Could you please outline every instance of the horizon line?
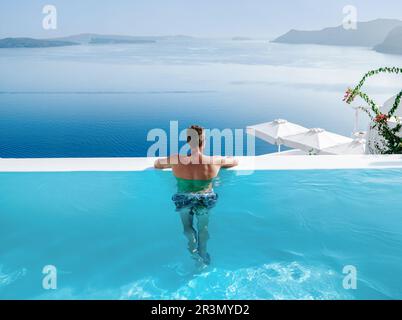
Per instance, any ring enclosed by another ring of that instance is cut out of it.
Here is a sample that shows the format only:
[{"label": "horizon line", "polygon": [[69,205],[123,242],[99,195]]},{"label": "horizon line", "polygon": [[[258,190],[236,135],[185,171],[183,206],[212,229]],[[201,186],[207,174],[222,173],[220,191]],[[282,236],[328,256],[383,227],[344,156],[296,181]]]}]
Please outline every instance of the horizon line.
[{"label": "horizon line", "polygon": [[[249,38],[252,40],[263,40],[270,39],[281,35],[254,36],[248,35],[229,35],[211,36],[205,35],[183,34],[143,34],[138,35],[128,34],[111,33],[93,32],[78,32],[76,33],[69,33],[62,35],[46,37],[26,36],[6,36],[0,35],[0,39],[13,38],[29,38],[43,40],[48,40],[60,38],[65,38],[74,36],[85,35],[91,35],[114,36],[137,37],[188,37],[202,39],[220,39],[237,38],[235,37],[244,38]],[[343,25],[338,23],[338,25],[326,26],[320,28],[322,29],[298,29],[295,27],[290,27],[287,31],[283,32],[286,33],[292,30],[303,31],[319,31],[323,30],[327,28],[333,28],[338,27]],[[363,23],[372,22],[378,20],[389,20],[402,21],[402,19],[394,18],[376,18],[374,19],[357,21],[357,23]]]}]

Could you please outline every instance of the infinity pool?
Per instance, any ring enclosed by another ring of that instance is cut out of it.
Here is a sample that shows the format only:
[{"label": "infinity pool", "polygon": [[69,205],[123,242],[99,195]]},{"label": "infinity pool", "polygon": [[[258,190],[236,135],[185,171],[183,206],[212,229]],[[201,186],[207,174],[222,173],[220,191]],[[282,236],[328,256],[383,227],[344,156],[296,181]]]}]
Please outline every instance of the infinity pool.
[{"label": "infinity pool", "polygon": [[[250,175],[239,175],[240,171],[225,171],[216,182],[215,190],[219,195],[218,205],[210,212],[208,251],[211,258],[210,266],[206,266],[192,257],[188,250],[181,221],[170,199],[175,190],[175,181],[169,172],[146,171],[142,172],[10,173],[0,173],[0,299],[11,299],[217,299],[402,299],[402,170],[387,170],[258,171]],[[42,270],[47,264],[57,267],[57,290],[45,290],[42,286]],[[344,266],[354,266],[357,271],[357,289],[348,290],[343,287]]]}]

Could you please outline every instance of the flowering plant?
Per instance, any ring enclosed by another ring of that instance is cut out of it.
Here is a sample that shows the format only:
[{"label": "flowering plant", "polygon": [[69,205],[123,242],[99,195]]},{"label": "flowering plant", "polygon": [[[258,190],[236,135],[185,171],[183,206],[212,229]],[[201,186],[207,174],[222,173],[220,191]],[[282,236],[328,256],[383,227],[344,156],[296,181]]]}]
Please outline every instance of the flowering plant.
[{"label": "flowering plant", "polygon": [[381,113],[377,115],[374,119],[375,122],[378,123],[383,123],[387,122],[388,118],[388,116],[384,114]]},{"label": "flowering plant", "polygon": [[384,140],[384,146],[380,146],[377,142],[376,147],[382,154],[398,154],[402,153],[402,138],[398,135],[402,127],[402,124],[398,117],[395,118],[397,124],[391,127],[388,121],[394,117],[394,115],[398,108],[402,97],[402,90],[397,95],[394,103],[390,110],[386,114],[382,113],[378,105],[366,93],[361,90],[367,78],[382,73],[387,73],[402,74],[402,68],[392,67],[385,67],[367,72],[355,88],[348,88],[343,99],[346,103],[350,104],[358,97],[364,100],[370,108],[362,107],[358,108],[365,111],[373,122],[371,127],[372,129],[376,128]]}]

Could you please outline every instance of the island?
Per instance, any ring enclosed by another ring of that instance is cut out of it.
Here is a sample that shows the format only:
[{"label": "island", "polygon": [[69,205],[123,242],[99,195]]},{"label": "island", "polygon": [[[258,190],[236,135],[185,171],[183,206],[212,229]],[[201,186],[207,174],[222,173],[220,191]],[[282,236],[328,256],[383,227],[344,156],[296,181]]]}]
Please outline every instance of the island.
[{"label": "island", "polygon": [[171,40],[176,41],[183,41],[192,39],[192,37],[182,35],[170,36],[135,36],[113,35],[106,35],[90,33],[84,33],[80,34],[50,39],[37,39],[25,37],[23,38],[8,38],[0,39],[0,48],[42,48],[57,47],[79,45],[93,45],[122,44],[143,44],[154,43],[160,41],[167,41]]},{"label": "island", "polygon": [[389,33],[396,28],[402,26],[402,21],[394,19],[377,19],[372,21],[362,22],[357,22],[357,29],[345,29],[343,26],[331,27],[320,30],[312,31],[306,31],[292,30],[272,41],[276,43],[301,44],[335,45],[338,46],[358,46],[373,47],[383,42]]},{"label": "island", "polygon": [[89,44],[139,44],[156,43],[156,41],[155,40],[135,39],[124,39],[96,38],[92,38]]},{"label": "island", "polygon": [[234,41],[251,41],[252,39],[253,38],[238,36],[236,36],[231,39]]},{"label": "island", "polygon": [[136,36],[114,35],[107,35],[91,33],[80,33],[82,34],[70,35],[72,36],[61,37],[54,40],[77,42],[81,44],[116,44],[137,43],[149,43],[158,41],[162,40],[167,37],[157,36]]},{"label": "island", "polygon": [[63,41],[47,39],[20,38],[5,38],[0,40],[0,48],[41,48],[58,47],[78,45],[80,44],[78,43],[67,41]]},{"label": "island", "polygon": [[387,35],[387,36],[383,42],[374,47],[374,50],[381,53],[394,54],[402,55],[402,27],[398,27],[394,29]]}]

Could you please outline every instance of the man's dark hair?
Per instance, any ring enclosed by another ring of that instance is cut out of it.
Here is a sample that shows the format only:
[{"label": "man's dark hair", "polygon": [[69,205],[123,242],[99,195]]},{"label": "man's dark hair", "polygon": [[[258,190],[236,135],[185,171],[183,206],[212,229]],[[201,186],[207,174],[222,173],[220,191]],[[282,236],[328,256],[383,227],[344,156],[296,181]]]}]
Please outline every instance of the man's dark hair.
[{"label": "man's dark hair", "polygon": [[204,142],[204,128],[200,126],[196,125],[191,125],[187,130],[187,144],[188,142],[192,148],[193,146],[193,148],[198,145],[199,149],[200,148],[203,146]]}]

